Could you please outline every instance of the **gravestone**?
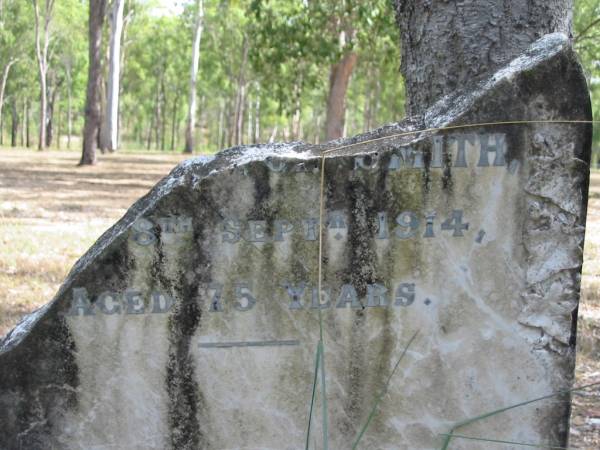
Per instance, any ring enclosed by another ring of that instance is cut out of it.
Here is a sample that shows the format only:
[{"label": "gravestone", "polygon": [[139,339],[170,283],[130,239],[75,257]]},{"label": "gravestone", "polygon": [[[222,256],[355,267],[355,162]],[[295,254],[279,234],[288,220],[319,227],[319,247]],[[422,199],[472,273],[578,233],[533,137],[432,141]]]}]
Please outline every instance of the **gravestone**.
[{"label": "gravestone", "polygon": [[[197,158],[182,163],[143,198],[79,260],[52,301],[28,317],[5,338],[0,348],[0,449],[305,449],[313,386],[316,381],[309,448],[323,448],[323,427],[327,424],[329,449],[349,449],[372,412],[359,449],[441,449],[446,434],[456,423],[507,406],[571,388],[573,379],[576,322],[586,206],[591,125],[566,121],[585,121],[591,118],[586,81],[565,36],[548,35],[487,81],[438,102],[424,115],[356,137],[319,146],[297,143],[227,149],[213,158]],[[470,436],[547,445],[566,445],[570,397],[563,394],[469,424],[460,433]],[[321,328],[323,335],[325,386],[316,378],[315,363]],[[480,442],[455,438],[448,449],[484,448]],[[324,204],[321,227],[321,191]]]}]

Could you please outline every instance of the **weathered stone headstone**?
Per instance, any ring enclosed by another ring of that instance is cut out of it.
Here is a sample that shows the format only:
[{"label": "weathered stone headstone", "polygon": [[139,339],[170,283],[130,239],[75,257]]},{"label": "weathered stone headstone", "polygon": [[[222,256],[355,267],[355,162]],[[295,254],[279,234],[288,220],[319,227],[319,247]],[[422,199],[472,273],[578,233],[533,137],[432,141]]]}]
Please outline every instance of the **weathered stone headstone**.
[{"label": "weathered stone headstone", "polygon": [[[53,301],[27,318],[5,338],[0,349],[0,449],[299,449],[305,446],[321,311],[324,339],[330,449],[349,449],[413,333],[420,331],[391,381],[359,446],[366,449],[435,449],[453,424],[499,408],[570,388],[573,380],[575,328],[583,245],[591,128],[590,124],[544,122],[590,120],[590,106],[584,77],[565,36],[550,34],[490,79],[464,93],[440,100],[427,114],[352,139],[319,146],[296,144],[237,148],[182,163],[109,230],[76,265]],[[565,395],[511,410],[466,427],[462,432],[470,436],[549,445],[566,445],[570,399]],[[322,277],[322,295],[318,293],[320,154],[331,149],[325,163]],[[318,384],[310,448],[322,448],[322,387]],[[400,135],[415,130],[504,121],[537,121],[524,124],[484,125]],[[451,449],[485,448],[480,442],[453,439]]]}]

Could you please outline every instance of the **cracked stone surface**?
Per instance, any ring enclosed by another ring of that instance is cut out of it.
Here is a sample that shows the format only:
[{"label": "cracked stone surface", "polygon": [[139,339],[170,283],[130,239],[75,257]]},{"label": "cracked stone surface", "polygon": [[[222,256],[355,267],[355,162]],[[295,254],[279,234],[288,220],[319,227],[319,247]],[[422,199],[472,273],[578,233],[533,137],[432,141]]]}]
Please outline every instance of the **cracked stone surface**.
[{"label": "cracked stone surface", "polygon": [[[391,380],[359,448],[396,449],[441,449],[444,433],[461,420],[572,387],[591,134],[591,124],[547,122],[591,120],[591,110],[584,76],[565,35],[547,35],[488,80],[440,100],[423,115],[355,137],[318,146],[298,143],[233,148],[182,163],[138,202],[75,265],[54,299],[20,323],[0,344],[0,449],[297,449],[305,446],[321,311],[323,321],[330,449],[349,449],[413,333],[419,332]],[[569,395],[562,395],[494,416],[461,429],[463,435],[558,446],[568,444]],[[321,296],[318,291],[319,227],[321,156],[325,151],[322,281]],[[322,389],[318,383],[310,441],[322,447]],[[481,443],[454,439],[450,449],[484,449]],[[459,125],[512,121],[533,121],[463,127]]]}]

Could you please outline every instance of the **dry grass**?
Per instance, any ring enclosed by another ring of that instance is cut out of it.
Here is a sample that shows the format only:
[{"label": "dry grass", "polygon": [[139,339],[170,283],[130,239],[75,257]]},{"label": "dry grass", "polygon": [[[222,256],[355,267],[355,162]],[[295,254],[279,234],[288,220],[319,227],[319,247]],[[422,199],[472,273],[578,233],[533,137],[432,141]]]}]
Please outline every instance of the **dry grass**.
[{"label": "dry grass", "polygon": [[[77,168],[78,154],[71,152],[40,152],[21,149],[15,150],[0,149],[0,337],[14,326],[22,316],[51,299],[74,262],[99,237],[102,232],[123,215],[128,207],[184,158],[180,155],[148,155],[118,154],[102,156],[98,165],[93,167]],[[580,304],[577,367],[577,385],[600,382],[600,173],[593,173],[591,186],[582,283],[582,300]],[[575,394],[574,399],[571,434],[573,447],[583,449],[600,449],[600,390],[591,391]]]},{"label": "dry grass", "polygon": [[99,165],[91,167],[76,168],[79,156],[76,152],[40,152],[22,149],[0,149],[0,337],[14,326],[22,316],[50,300],[74,263],[108,227],[124,214],[129,206],[183,159],[183,155],[150,155],[116,154],[101,156]]}]

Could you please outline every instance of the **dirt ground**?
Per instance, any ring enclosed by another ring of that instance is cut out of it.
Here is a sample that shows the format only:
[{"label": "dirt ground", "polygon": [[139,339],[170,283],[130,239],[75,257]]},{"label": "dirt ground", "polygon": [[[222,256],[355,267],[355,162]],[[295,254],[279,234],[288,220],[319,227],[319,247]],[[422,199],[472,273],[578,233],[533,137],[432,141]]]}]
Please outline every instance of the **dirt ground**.
[{"label": "dirt ground", "polygon": [[[130,205],[185,157],[181,155],[165,154],[123,154],[101,155],[99,164],[93,167],[77,168],[78,154],[74,152],[40,152],[22,149],[0,149],[0,337],[10,330],[24,315],[50,300],[73,264],[109,226],[122,216]],[[582,300],[580,304],[576,385],[600,382],[600,173],[592,173],[582,284]],[[588,449],[600,449],[600,388],[595,388],[574,394],[571,435],[571,448]],[[507,447],[495,445],[498,449]]]}]

